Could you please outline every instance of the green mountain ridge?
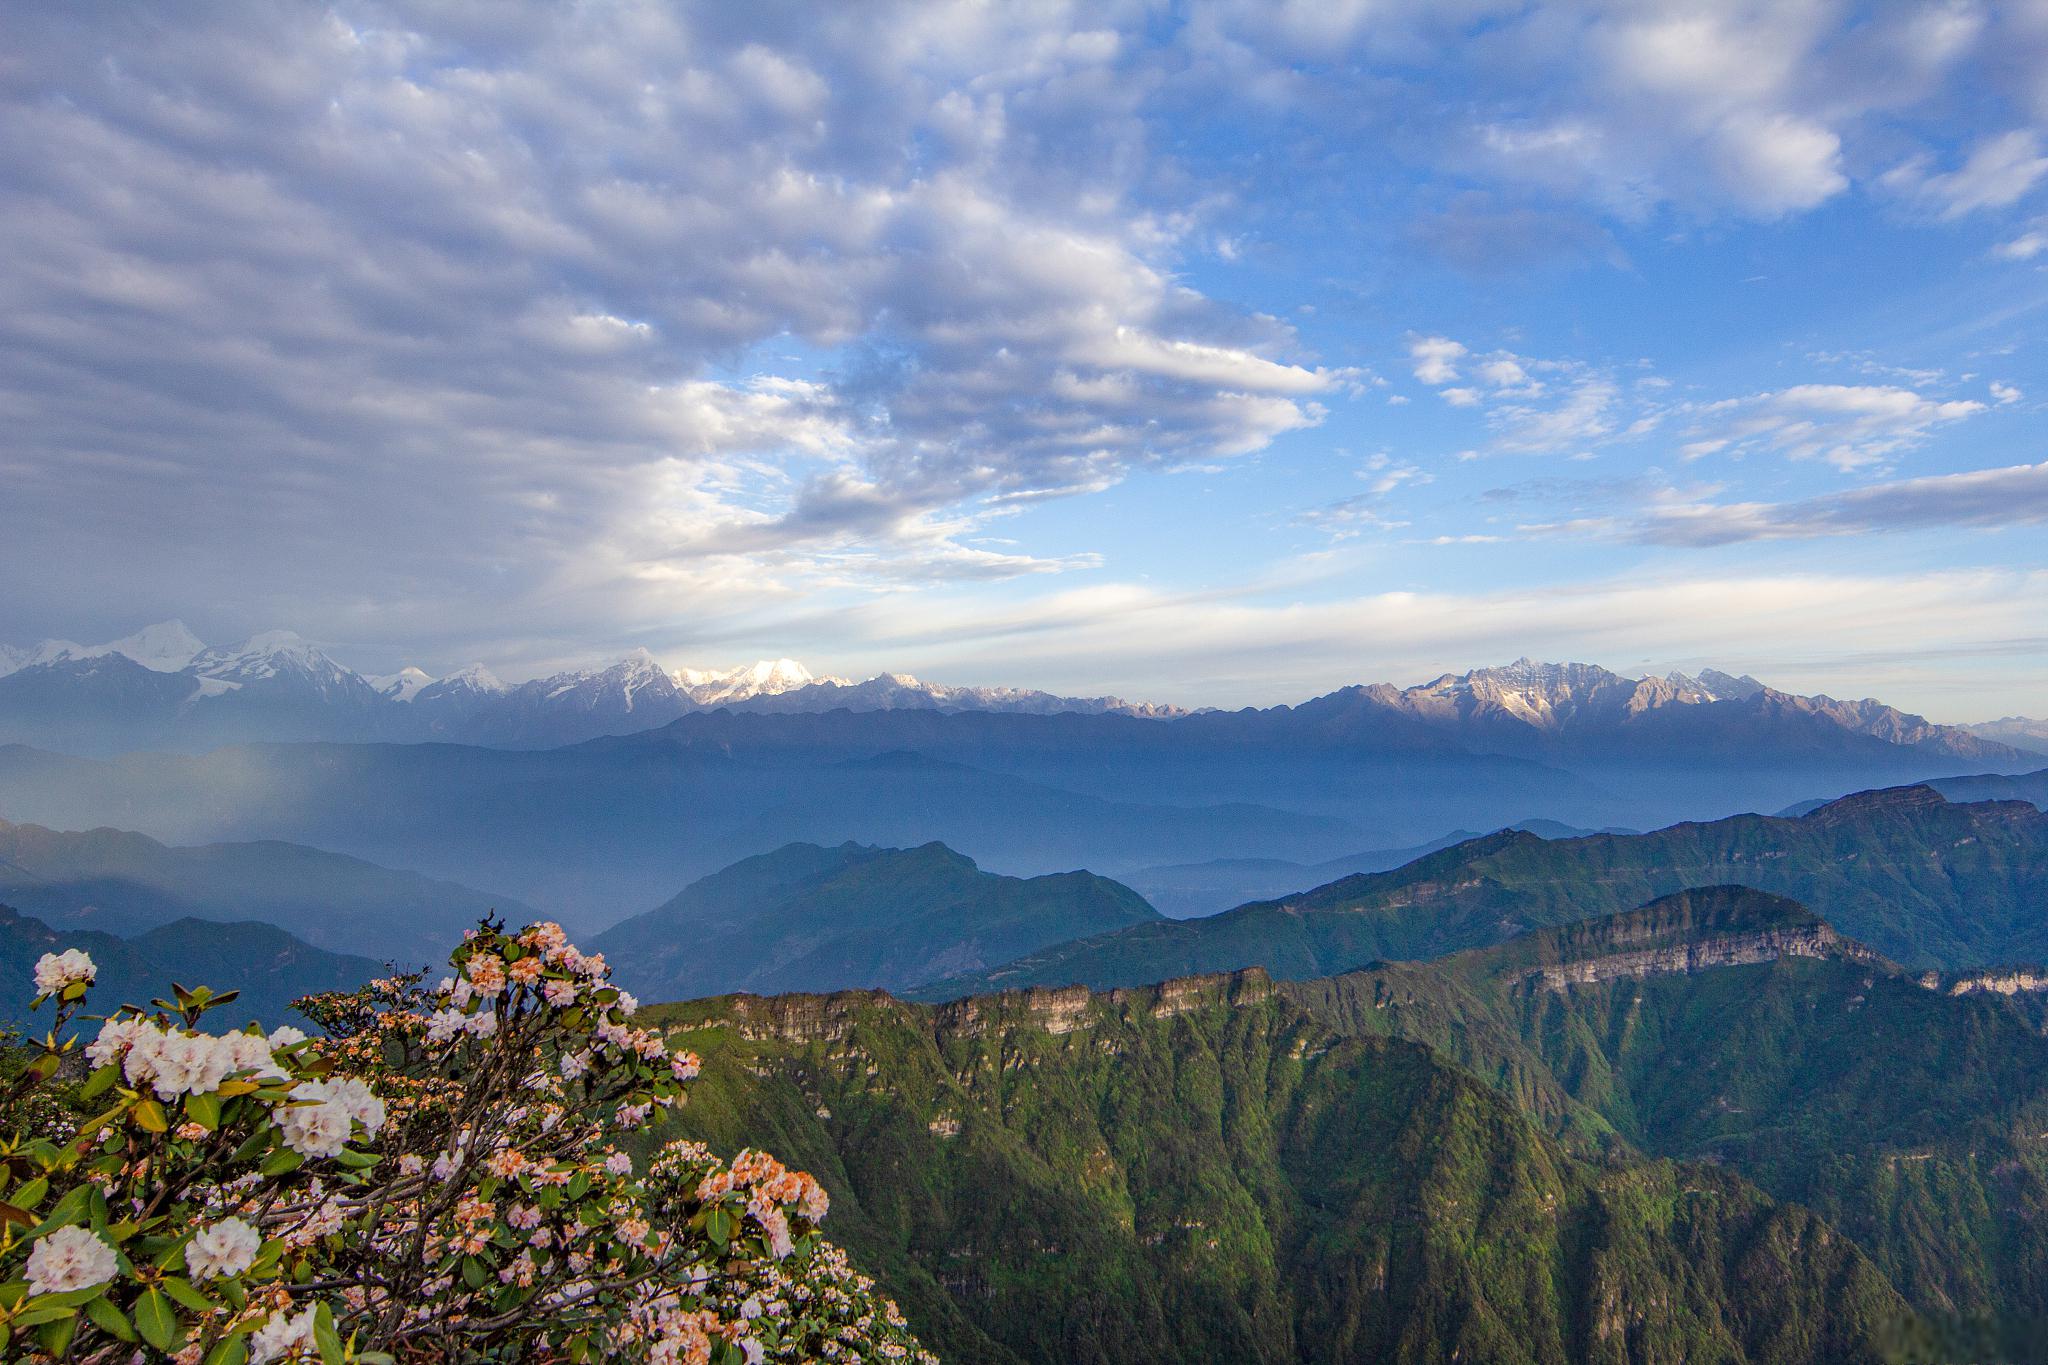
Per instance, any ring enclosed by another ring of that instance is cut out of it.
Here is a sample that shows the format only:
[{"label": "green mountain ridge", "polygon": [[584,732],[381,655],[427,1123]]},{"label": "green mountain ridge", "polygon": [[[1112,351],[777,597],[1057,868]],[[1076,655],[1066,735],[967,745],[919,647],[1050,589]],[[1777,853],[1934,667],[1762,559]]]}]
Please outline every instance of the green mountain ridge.
[{"label": "green mountain ridge", "polygon": [[1408,1040],[1343,1035],[1294,1002],[1261,971],[1104,992],[1044,989],[920,1006],[875,991],[705,1000],[648,1011],[705,1057],[705,1073],[669,1128],[723,1146],[758,1140],[821,1177],[833,1193],[835,1234],[899,1297],[925,1341],[958,1362],[1340,1361],[1867,1361],[1928,1356],[1932,1338],[1863,1252],[1809,1211],[1775,1203],[1734,1174],[1706,1165],[1581,1156],[1492,1088]]},{"label": "green mountain ridge", "polygon": [[1392,871],[1347,878],[1300,895],[1248,905],[1205,919],[1142,925],[1046,949],[991,971],[935,983],[915,994],[934,999],[1034,984],[1109,987],[1258,965],[1287,980],[1328,976],[1376,961],[1421,960],[1504,941],[1530,930],[1611,914],[1690,887],[1733,883],[1794,897],[1843,932],[1907,966],[1958,971],[2048,955],[2048,813],[2022,802],[1951,803],[1927,786],[1857,793],[1794,819],[1754,815],[1678,825],[1648,833],[1549,840],[1505,830],[1438,851]]},{"label": "green mountain ridge", "polygon": [[[1751,1342],[1648,1332],[1629,1339],[1627,1359],[1848,1359],[1865,1350],[1948,1360],[2048,1361],[2048,1042],[2038,1022],[2048,976],[2007,972],[1958,975],[1904,971],[1792,900],[1738,885],[1689,889],[1621,914],[1552,927],[1433,962],[1389,962],[1333,978],[1276,982],[1258,968],[1110,990],[1034,987],[919,1007],[876,992],[715,999],[656,1009],[706,1055],[708,1085],[679,1122],[714,1144],[767,1123],[852,1205],[849,1240],[921,1314],[920,1327],[963,1359],[1342,1359],[1590,1359],[1604,1343],[1549,1326],[1587,1310],[1561,1295],[1583,1246],[1509,1197],[1540,1188],[1545,1210],[1584,1209],[1566,1189],[1656,1191],[1600,1225],[1630,1288],[1608,1305],[1670,1304],[1728,1265],[1716,1234],[1689,1225],[1685,1250],[1663,1260],[1674,1225],[1641,1222],[1647,1207],[1672,1213],[1709,1186],[1759,1217],[1810,1219],[1744,1301],[1792,1315],[1778,1355]],[[1838,1261],[1832,1285],[1794,1311],[1773,1297],[1815,1273],[1822,1247],[1879,1272],[1882,1294]],[[1824,1344],[1830,1311],[1849,1303],[1868,1329],[1860,1345]],[[1200,1312],[1205,1337],[1145,1337],[1178,1311]],[[1115,1326],[1113,1348],[1056,1336],[1077,1321]],[[1436,1102],[1462,1085],[1493,1098],[1488,1114]],[[1292,1334],[1269,1353],[1246,1324],[1280,1320]],[[1033,1274],[1034,1255],[1055,1246],[1070,1270]],[[1480,1322],[1513,1322],[1507,1337],[1459,1337]],[[1894,1292],[1915,1311],[1911,1322],[1874,1307]],[[1969,984],[2034,982],[2010,996]],[[1069,1277],[1106,1287],[1085,1302]],[[1372,1246],[1368,1269],[1345,1255]]]},{"label": "green mountain ridge", "polygon": [[623,984],[644,995],[673,999],[741,989],[761,993],[874,986],[900,990],[951,974],[992,966],[1049,944],[1161,917],[1135,891],[1082,870],[1024,879],[983,872],[973,860],[937,842],[906,850],[847,843],[831,848],[799,842],[744,860],[694,883],[665,905],[604,931],[590,945],[607,956]]}]

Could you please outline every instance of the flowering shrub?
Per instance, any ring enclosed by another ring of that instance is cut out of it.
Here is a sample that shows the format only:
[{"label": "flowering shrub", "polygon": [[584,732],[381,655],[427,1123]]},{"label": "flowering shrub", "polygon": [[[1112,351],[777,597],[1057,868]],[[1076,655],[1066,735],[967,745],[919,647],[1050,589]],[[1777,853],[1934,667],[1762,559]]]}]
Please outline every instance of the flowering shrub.
[{"label": "flowering shrub", "polygon": [[[753,1150],[724,1163],[698,1143],[670,1142],[640,1167],[617,1141],[681,1099],[698,1061],[630,1022],[636,1003],[551,923],[511,934],[488,922],[451,955],[454,974],[429,991],[410,975],[300,1002],[328,1035],[315,1040],[294,1029],[206,1032],[205,1018],[233,997],[180,988],[153,1010],[122,1006],[83,1048],[80,1122],[44,1122],[0,1142],[0,1358],[105,1362],[171,1358],[183,1365],[498,1360],[742,1365],[774,1360],[929,1361],[894,1307],[817,1235],[828,1201],[815,1180]],[[14,1085],[18,1096],[76,1066],[69,1028],[95,976],[90,958],[76,951],[45,956],[35,969],[36,1005],[55,1000],[59,1021]]]}]

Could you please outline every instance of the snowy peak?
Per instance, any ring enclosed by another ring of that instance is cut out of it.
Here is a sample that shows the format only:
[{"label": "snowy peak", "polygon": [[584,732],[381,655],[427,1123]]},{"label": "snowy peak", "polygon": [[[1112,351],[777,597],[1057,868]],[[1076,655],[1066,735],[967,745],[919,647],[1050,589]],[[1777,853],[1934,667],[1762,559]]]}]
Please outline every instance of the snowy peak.
[{"label": "snowy peak", "polygon": [[49,639],[26,649],[0,647],[0,677],[27,667],[120,655],[154,672],[173,673],[183,670],[205,647],[180,621],[173,620],[148,626],[121,639],[95,645],[83,645],[70,640]]},{"label": "snowy peak", "polygon": [[380,696],[399,702],[412,702],[420,692],[435,681],[432,677],[417,667],[409,666],[401,669],[398,673],[381,677],[372,677],[367,680]]},{"label": "snowy peak", "polygon": [[497,695],[508,691],[507,686],[488,668],[478,661],[445,676],[432,685],[434,691],[439,692],[484,695]]},{"label": "snowy peak", "polygon": [[266,695],[289,693],[313,701],[363,706],[378,701],[376,690],[364,677],[341,665],[295,633],[281,630],[259,633],[236,645],[205,650],[195,657],[186,671],[198,678],[201,699],[255,687]]},{"label": "snowy peak", "polygon": [[754,697],[778,695],[812,685],[818,681],[800,662],[784,657],[726,670],[677,669],[672,676],[679,688],[700,706],[712,706],[744,700]]}]

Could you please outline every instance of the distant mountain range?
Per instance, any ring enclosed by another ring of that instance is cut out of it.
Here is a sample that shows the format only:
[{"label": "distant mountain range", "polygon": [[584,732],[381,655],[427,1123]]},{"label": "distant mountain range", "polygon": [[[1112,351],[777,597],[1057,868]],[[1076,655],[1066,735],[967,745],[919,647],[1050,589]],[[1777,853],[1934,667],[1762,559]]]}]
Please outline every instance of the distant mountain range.
[{"label": "distant mountain range", "polygon": [[1160,918],[1156,911],[1128,887],[1084,871],[1022,879],[982,872],[973,861],[936,842],[909,850],[848,844],[832,848],[799,843],[747,859],[694,883],[671,901],[598,935],[589,946],[605,954],[622,984],[648,999],[680,999],[739,990],[763,993],[868,986],[899,990],[960,972],[994,966],[1051,943]]},{"label": "distant mountain range", "polygon": [[2031,752],[2048,755],[2048,720],[2014,716],[1962,727],[1981,738]]},{"label": "distant mountain range", "polygon": [[151,1000],[169,995],[172,982],[241,993],[208,1020],[215,1029],[238,1027],[254,1019],[271,1026],[288,1022],[305,1023],[289,1006],[293,999],[314,992],[352,989],[379,974],[382,964],[367,957],[334,953],[315,948],[272,924],[182,918],[124,937],[94,929],[54,926],[0,903],[0,979],[9,987],[0,994],[0,1020],[31,1028],[48,1029],[53,1014],[48,1004],[36,1015],[26,1011],[34,962],[47,952],[79,947],[90,954],[99,972],[88,1002],[95,1013],[108,1013],[125,1002],[147,1006]]},{"label": "distant mountain range", "polygon": [[[665,669],[643,650],[610,665],[507,685],[480,664],[436,680],[417,668],[375,679],[355,672],[289,631],[268,632],[229,647],[207,648],[180,623],[166,622],[101,646],[54,640],[24,649],[0,649],[0,740],[87,754],[160,747],[188,751],[247,741],[436,741],[537,749],[654,729],[717,707],[768,714],[911,711],[1119,715],[1158,720],[1205,720],[1177,708],[1110,697],[1074,698],[1027,689],[943,686],[889,673],[862,682],[815,677],[791,659],[727,670]],[[1746,749],[1787,757],[1892,751],[1990,766],[2026,764],[2028,757],[2006,741],[1960,727],[1936,725],[1876,701],[1797,696],[1718,671],[1634,679],[1586,664],[1547,664],[1524,659],[1401,689],[1384,683],[1349,687],[1300,705],[1206,717],[1256,742],[1263,732],[1319,733],[1330,741],[1403,750],[1446,748],[1548,761],[1692,757],[1724,762]]]},{"label": "distant mountain range", "polygon": [[1391,871],[1354,876],[1302,893],[1200,919],[1140,925],[1040,951],[993,971],[936,984],[920,992],[934,999],[1026,985],[1115,987],[1198,973],[1261,967],[1284,979],[1324,976],[1383,960],[1420,960],[1497,942],[1526,931],[1596,917],[1691,887],[1732,883],[1795,897],[1895,961],[1916,967],[1961,968],[2048,958],[2048,813],[2022,801],[1955,804],[1925,786],[1857,794],[1795,819],[1747,815],[1636,834],[1551,840],[1507,830],[1446,848]]},{"label": "distant mountain range", "polygon": [[[1275,859],[1214,859],[1203,862],[1145,868],[1125,874],[1122,879],[1163,914],[1172,918],[1197,918],[1254,901],[1273,898],[1359,874],[1394,869],[1441,848],[1479,837],[1477,831],[1457,830],[1436,840],[1406,848],[1373,850],[1311,864]],[[1635,830],[1618,828],[1596,831],[1540,819],[1516,822],[1504,828],[1522,830],[1546,839],[1580,837],[1596,833],[1634,834]]]},{"label": "distant mountain range", "polygon": [[170,847],[142,835],[106,827],[70,833],[0,820],[0,899],[61,931],[90,930],[130,938],[182,920],[259,921],[280,927],[321,948],[410,964],[437,964],[478,919],[493,912],[517,924],[539,916],[518,901],[304,846],[277,841]]},{"label": "distant mountain range", "polygon": [[179,622],[166,622],[100,646],[53,639],[25,649],[0,646],[0,739],[83,753],[108,753],[140,748],[194,750],[247,741],[443,741],[509,747],[547,747],[658,727],[694,711],[726,705],[773,711],[922,709],[1179,715],[1179,709],[1101,698],[1067,698],[1028,689],[949,687],[891,673],[862,682],[815,677],[793,660],[781,659],[728,670],[665,669],[642,649],[608,665],[507,685],[479,663],[438,679],[414,667],[381,678],[360,675],[288,630],[263,633],[235,645],[209,649]]}]

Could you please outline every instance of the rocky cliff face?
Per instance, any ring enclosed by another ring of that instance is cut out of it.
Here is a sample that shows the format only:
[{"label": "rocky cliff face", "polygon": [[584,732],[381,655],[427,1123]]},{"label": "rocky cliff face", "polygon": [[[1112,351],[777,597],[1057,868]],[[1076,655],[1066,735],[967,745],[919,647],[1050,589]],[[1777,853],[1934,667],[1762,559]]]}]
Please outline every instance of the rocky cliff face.
[{"label": "rocky cliff face", "polygon": [[1574,985],[1587,985],[1622,978],[1638,978],[1768,962],[1788,957],[1839,958],[1874,963],[1881,961],[1876,953],[1836,933],[1830,926],[1817,921],[1806,925],[1726,935],[1655,949],[1602,955],[1535,969],[1525,978],[1547,990],[1561,990]]},{"label": "rocky cliff face", "polygon": [[1268,1000],[1275,994],[1274,982],[1262,968],[1182,978],[1152,986],[1095,992],[1084,987],[1036,988],[968,998],[936,1006],[907,1005],[880,991],[730,997],[723,1018],[750,1040],[778,1040],[796,1043],[843,1040],[862,1015],[881,1008],[922,1012],[939,1036],[978,1036],[998,1027],[1034,1027],[1056,1035],[1075,1032],[1095,1017],[1131,1012],[1162,1018],[1216,1006],[1240,1008]]},{"label": "rocky cliff face", "polygon": [[1934,972],[1921,977],[1921,985],[1954,996],[1977,994],[2018,995],[2048,991],[2048,968],[2014,968],[2005,970],[1970,974],[1953,978],[1944,978]]}]

